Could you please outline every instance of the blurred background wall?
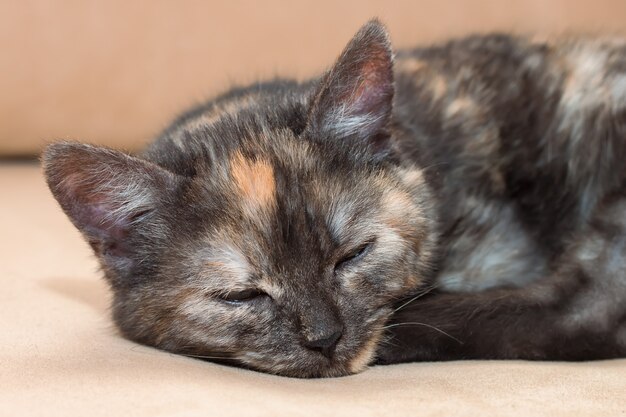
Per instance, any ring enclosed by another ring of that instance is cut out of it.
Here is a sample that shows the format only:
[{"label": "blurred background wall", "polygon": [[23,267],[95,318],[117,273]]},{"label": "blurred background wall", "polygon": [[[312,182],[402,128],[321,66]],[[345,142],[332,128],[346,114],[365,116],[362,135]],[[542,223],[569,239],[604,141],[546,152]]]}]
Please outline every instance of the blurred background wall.
[{"label": "blurred background wall", "polygon": [[18,156],[35,155],[47,141],[59,139],[73,139],[133,150],[138,149],[182,110],[232,86],[278,75],[306,78],[321,71],[330,64],[360,25],[373,16],[378,16],[387,24],[396,47],[404,47],[468,33],[498,30],[526,33],[555,34],[566,32],[581,32],[626,34],[626,0],[395,0],[296,1],[280,0],[247,1],[139,0],[0,0],[0,155]]}]

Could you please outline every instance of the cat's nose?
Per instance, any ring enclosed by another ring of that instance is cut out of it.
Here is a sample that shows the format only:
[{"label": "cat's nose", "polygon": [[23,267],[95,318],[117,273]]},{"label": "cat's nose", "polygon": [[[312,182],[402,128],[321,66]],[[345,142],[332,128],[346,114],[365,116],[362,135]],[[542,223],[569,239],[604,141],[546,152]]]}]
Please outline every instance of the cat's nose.
[{"label": "cat's nose", "polygon": [[335,331],[331,333],[331,332],[309,339],[308,337],[304,342],[304,346],[314,351],[318,351],[327,357],[331,358],[333,354],[338,341],[342,335],[342,329]]}]

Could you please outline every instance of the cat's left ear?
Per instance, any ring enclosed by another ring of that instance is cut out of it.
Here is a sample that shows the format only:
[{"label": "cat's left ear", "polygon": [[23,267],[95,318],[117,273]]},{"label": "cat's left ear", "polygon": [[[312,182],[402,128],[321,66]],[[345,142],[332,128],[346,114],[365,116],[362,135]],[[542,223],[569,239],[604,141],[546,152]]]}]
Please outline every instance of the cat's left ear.
[{"label": "cat's left ear", "polygon": [[388,137],[386,130],[391,114],[394,91],[392,50],[386,28],[376,19],[370,21],[361,28],[346,47],[334,65],[321,80],[313,99],[309,112],[306,134],[315,138],[340,140],[350,138],[366,141],[375,149],[385,147]]}]

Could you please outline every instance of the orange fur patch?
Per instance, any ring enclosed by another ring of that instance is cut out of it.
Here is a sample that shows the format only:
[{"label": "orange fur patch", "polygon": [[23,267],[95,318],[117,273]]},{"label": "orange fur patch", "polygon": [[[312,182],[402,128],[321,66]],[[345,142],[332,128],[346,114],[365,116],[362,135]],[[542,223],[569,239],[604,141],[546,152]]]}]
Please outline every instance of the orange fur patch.
[{"label": "orange fur patch", "polygon": [[240,152],[236,152],[230,160],[231,175],[239,193],[245,201],[246,207],[255,211],[261,209],[266,209],[274,205],[275,201],[275,180],[273,167],[266,161],[261,160],[253,161],[244,157]]},{"label": "orange fur patch", "polygon": [[349,371],[353,373],[357,373],[363,371],[369,364],[374,358],[378,344],[382,336],[382,331],[378,331],[371,339],[367,341],[365,345],[360,351],[349,363]]},{"label": "orange fur patch", "polygon": [[383,203],[385,208],[384,212],[388,217],[393,219],[395,217],[405,219],[406,214],[412,211],[419,210],[419,208],[415,206],[409,194],[405,192],[395,190],[391,190],[386,193]]}]

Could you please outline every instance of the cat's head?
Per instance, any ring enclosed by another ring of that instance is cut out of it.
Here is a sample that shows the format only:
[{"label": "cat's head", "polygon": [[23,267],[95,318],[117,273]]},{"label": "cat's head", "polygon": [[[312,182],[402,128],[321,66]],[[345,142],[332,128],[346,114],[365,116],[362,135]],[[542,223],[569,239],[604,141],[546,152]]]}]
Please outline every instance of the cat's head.
[{"label": "cat's head", "polygon": [[342,375],[360,371],[373,359],[394,300],[414,292],[421,285],[435,246],[432,198],[420,169],[389,162],[393,89],[392,55],[385,29],[376,20],[362,27],[329,72],[304,93],[284,93],[296,96],[284,101],[301,127],[291,129],[267,119],[262,98],[254,99],[243,115],[235,108],[223,115],[176,127],[173,142],[154,148],[162,153],[159,164],[100,147],[64,142],[48,147],[43,158],[47,182],[59,203],[92,247],[114,292],[114,319],[128,338],[171,351],[215,359],[273,373],[301,377]]}]

